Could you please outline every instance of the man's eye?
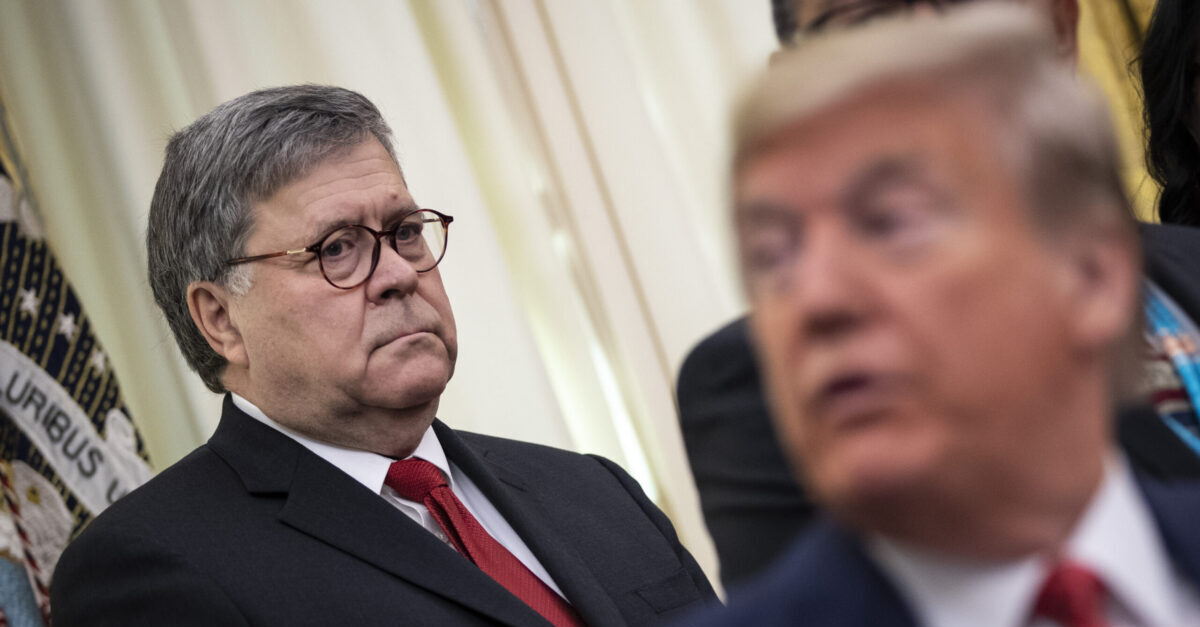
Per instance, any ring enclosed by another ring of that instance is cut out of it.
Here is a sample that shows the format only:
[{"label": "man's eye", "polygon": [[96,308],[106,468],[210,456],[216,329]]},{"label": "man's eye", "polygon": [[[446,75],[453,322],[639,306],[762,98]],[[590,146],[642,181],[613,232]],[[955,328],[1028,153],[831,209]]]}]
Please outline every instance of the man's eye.
[{"label": "man's eye", "polygon": [[797,234],[794,229],[777,226],[747,229],[743,232],[741,245],[746,272],[753,274],[768,273],[786,264],[796,251],[797,243]]},{"label": "man's eye", "polygon": [[323,246],[320,253],[323,259],[328,260],[334,260],[348,256],[354,249],[355,243],[354,238],[344,235],[340,235],[327,240]]},{"label": "man's eye", "polygon": [[886,210],[870,211],[859,217],[857,226],[861,234],[870,241],[893,248],[907,248],[924,242],[932,232],[933,221],[928,212],[913,208],[902,209],[893,208]]},{"label": "man's eye", "polygon": [[908,219],[896,211],[876,211],[863,216],[860,221],[860,229],[867,234],[875,236],[884,236],[891,235],[904,228],[914,226],[913,221]]},{"label": "man's eye", "polygon": [[419,222],[412,222],[410,223],[404,223],[398,226],[395,232],[395,238],[398,244],[412,241],[421,236],[423,224]]},{"label": "man's eye", "polygon": [[872,241],[891,246],[901,246],[915,244],[925,240],[933,231],[944,211],[939,210],[938,198],[922,190],[909,187],[901,187],[889,191],[860,206],[859,210],[853,213],[853,224],[862,236]]}]

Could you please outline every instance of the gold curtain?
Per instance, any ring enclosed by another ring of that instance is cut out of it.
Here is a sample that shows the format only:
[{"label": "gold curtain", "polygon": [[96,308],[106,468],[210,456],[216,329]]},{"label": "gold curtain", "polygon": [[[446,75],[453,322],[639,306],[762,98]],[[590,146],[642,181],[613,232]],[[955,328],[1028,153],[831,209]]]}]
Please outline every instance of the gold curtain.
[{"label": "gold curtain", "polygon": [[1080,9],[1079,38],[1080,65],[1083,72],[1096,80],[1108,97],[1123,158],[1123,177],[1139,219],[1157,221],[1155,206],[1159,188],[1146,172],[1144,156],[1144,130],[1139,80],[1133,64],[1138,55],[1154,4],[1154,0],[1079,0]]}]

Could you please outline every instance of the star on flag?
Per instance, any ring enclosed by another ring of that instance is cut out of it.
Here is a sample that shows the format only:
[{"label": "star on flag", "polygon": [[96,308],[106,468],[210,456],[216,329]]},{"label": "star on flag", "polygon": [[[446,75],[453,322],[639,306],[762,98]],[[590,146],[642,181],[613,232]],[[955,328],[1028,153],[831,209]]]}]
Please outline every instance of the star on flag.
[{"label": "star on flag", "polygon": [[63,314],[59,316],[58,325],[58,333],[65,336],[69,340],[73,338],[77,329],[74,314]]},{"label": "star on flag", "polygon": [[101,350],[95,350],[90,358],[89,363],[96,372],[98,374],[103,373],[106,367],[106,356]]},{"label": "star on flag", "polygon": [[30,288],[20,290],[20,310],[32,316],[37,314],[37,311],[40,304],[40,300],[37,296],[37,290]]}]

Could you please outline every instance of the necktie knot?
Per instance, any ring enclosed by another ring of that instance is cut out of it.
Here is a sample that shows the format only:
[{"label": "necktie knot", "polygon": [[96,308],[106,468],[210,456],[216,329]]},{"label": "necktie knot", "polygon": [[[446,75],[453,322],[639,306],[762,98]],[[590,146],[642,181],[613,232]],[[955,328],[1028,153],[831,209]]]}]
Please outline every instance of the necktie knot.
[{"label": "necktie knot", "polygon": [[511,593],[557,627],[579,627],[583,625],[573,607],[551,589],[483,528],[467,508],[449,488],[447,479],[434,464],[417,457],[393,462],[389,467],[384,483],[404,499],[423,503],[444,533],[448,543]]},{"label": "necktie knot", "polygon": [[384,483],[393,489],[403,498],[421,503],[434,489],[448,486],[446,478],[434,464],[419,458],[409,458],[404,460],[393,462],[389,468]]},{"label": "necktie knot", "polygon": [[1105,585],[1093,571],[1079,564],[1063,560],[1055,566],[1048,575],[1038,596],[1035,607],[1035,615],[1051,619],[1066,627],[1106,627],[1108,623],[1104,616],[1104,605],[1106,597]]}]

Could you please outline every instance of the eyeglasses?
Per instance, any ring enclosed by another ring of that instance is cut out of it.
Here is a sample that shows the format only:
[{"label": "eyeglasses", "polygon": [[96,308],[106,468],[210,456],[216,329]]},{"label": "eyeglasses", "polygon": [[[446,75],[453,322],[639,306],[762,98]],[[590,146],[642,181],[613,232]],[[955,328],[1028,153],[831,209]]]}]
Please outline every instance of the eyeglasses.
[{"label": "eyeglasses", "polygon": [[367,281],[378,266],[382,238],[390,237],[393,249],[420,273],[431,271],[444,256],[448,239],[448,227],[454,218],[431,209],[421,209],[404,215],[394,227],[378,231],[366,226],[357,224],[340,227],[327,234],[315,243],[307,247],[227,260],[226,265],[235,265],[278,257],[306,253],[316,254],[323,275],[330,284],[339,289],[352,289]]},{"label": "eyeglasses", "polygon": [[801,29],[803,33],[811,34],[829,27],[837,27],[855,25],[874,19],[919,6],[926,6],[938,10],[970,0],[860,0],[856,2],[844,3],[820,14]]}]

